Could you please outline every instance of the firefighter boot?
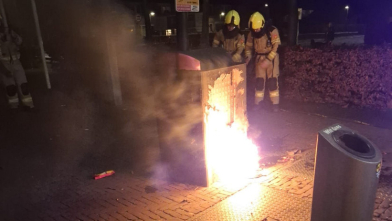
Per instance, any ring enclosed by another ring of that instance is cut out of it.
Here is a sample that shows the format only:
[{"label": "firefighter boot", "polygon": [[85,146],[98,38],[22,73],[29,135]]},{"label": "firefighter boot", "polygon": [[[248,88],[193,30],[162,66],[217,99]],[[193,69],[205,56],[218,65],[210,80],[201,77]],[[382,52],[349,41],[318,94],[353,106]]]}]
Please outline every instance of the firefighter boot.
[{"label": "firefighter boot", "polygon": [[254,104],[253,110],[256,111],[264,110],[268,110],[268,105],[265,101],[261,101],[257,104]]},{"label": "firefighter boot", "polygon": [[18,108],[19,102],[17,91],[17,89],[16,85],[8,85],[10,86],[6,86],[6,93],[9,106],[9,107],[13,109]]},{"label": "firefighter boot", "polygon": [[273,104],[272,107],[273,112],[276,112],[274,113],[279,112],[279,104]]},{"label": "firefighter boot", "polygon": [[34,107],[33,100],[30,94],[27,83],[22,83],[20,86],[20,96],[22,104],[26,107],[32,108]]}]

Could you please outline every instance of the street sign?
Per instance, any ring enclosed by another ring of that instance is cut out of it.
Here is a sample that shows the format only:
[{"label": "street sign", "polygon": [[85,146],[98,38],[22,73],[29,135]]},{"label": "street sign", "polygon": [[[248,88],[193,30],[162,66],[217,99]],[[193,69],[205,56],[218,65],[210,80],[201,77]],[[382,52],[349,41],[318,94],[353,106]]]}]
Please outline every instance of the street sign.
[{"label": "street sign", "polygon": [[141,20],[141,16],[142,15],[138,14],[136,16],[136,22],[140,22]]},{"label": "street sign", "polygon": [[179,12],[199,12],[200,8],[199,0],[176,0],[176,11]]}]

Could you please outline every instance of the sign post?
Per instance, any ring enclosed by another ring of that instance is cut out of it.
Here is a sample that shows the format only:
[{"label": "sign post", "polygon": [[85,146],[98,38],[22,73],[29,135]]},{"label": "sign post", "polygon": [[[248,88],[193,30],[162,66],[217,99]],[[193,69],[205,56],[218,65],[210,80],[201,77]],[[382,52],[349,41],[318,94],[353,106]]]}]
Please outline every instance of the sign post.
[{"label": "sign post", "polygon": [[200,8],[199,0],[176,0],[176,11],[179,12],[199,12]]},{"label": "sign post", "polygon": [[175,5],[177,13],[177,45],[179,50],[182,51],[186,51],[188,48],[187,24],[187,12],[199,12],[200,8],[199,0],[175,0]]},{"label": "sign post", "polygon": [[136,22],[140,22],[141,20],[141,16],[142,15],[138,14],[136,16]]}]

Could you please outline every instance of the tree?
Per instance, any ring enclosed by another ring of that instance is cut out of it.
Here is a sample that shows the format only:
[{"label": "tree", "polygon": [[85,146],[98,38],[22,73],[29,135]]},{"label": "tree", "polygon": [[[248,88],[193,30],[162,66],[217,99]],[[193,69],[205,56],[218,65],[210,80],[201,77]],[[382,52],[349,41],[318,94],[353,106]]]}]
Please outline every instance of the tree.
[{"label": "tree", "polygon": [[209,0],[204,0],[203,3],[203,15],[202,26],[201,43],[201,47],[208,47],[209,45]]},{"label": "tree", "polygon": [[145,22],[146,38],[147,41],[150,41],[152,38],[152,33],[150,17],[150,13],[148,5],[147,0],[143,0],[143,11]]},{"label": "tree", "polygon": [[288,43],[291,47],[292,46],[297,44],[298,32],[298,13],[297,0],[289,0],[289,15],[288,34]]}]

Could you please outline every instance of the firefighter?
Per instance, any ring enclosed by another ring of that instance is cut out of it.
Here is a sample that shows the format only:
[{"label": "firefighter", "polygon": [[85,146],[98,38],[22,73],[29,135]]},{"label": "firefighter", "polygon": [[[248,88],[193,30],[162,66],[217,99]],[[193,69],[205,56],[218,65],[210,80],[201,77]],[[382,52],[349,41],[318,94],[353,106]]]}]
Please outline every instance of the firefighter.
[{"label": "firefighter", "polygon": [[326,31],[325,34],[325,41],[327,45],[331,45],[334,39],[335,35],[335,30],[331,22],[330,21],[327,25]]},{"label": "firefighter", "polygon": [[24,69],[19,59],[20,59],[19,47],[22,42],[22,38],[13,31],[9,31],[6,27],[4,32],[0,34],[0,61],[0,71],[2,76],[2,80],[6,90],[6,95],[8,99],[8,103],[11,108],[17,108],[20,102],[24,107],[34,108],[34,107],[32,98],[29,91],[26,77]]},{"label": "firefighter", "polygon": [[213,47],[217,47],[223,44],[223,47],[231,57],[234,63],[240,63],[243,61],[242,57],[242,53],[245,47],[245,41],[244,37],[240,32],[239,27],[240,21],[240,17],[237,11],[231,10],[226,14],[225,19],[225,24],[222,30],[221,30],[215,34],[213,42]]},{"label": "firefighter", "polygon": [[265,89],[268,89],[270,98],[273,105],[273,111],[276,112],[279,110],[279,87],[278,83],[279,71],[279,56],[277,52],[278,47],[281,43],[277,28],[271,25],[266,25],[265,18],[258,12],[254,12],[249,19],[249,27],[250,31],[247,38],[245,49],[245,58],[247,63],[252,62],[250,65],[255,65],[255,108],[257,109],[261,106],[258,104],[264,100]]}]

